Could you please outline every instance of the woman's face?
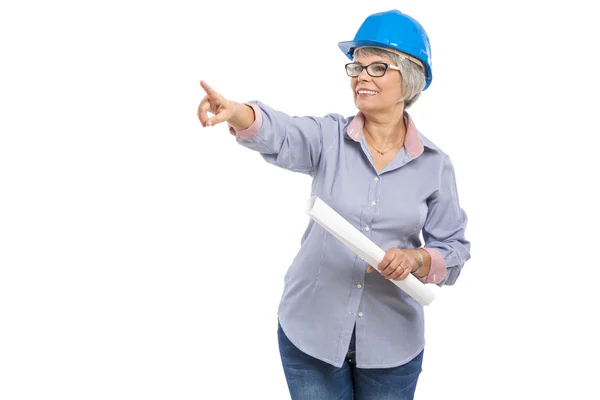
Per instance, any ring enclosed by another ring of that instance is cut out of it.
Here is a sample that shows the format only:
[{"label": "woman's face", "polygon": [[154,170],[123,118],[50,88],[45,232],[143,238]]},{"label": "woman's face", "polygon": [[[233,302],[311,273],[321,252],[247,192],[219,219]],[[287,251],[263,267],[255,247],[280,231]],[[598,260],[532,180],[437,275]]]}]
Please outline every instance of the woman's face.
[{"label": "woman's face", "polygon": [[[351,79],[351,87],[353,91],[355,105],[361,112],[379,112],[394,109],[402,100],[403,95],[402,90],[402,77],[400,71],[394,69],[388,68],[385,74],[380,77],[373,77],[368,74],[365,67],[361,72],[359,76]],[[375,55],[356,56],[353,61],[365,66],[375,62],[382,62],[388,64],[392,64],[391,60],[386,57]]]}]

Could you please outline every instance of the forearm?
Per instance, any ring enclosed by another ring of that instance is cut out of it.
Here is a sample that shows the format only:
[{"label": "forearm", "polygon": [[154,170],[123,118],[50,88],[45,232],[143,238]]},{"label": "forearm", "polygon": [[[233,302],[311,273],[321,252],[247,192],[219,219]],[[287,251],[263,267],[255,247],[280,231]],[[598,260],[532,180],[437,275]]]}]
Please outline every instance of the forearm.
[{"label": "forearm", "polygon": [[[235,119],[229,119],[230,133],[237,137],[238,142],[245,147],[260,153],[266,161],[285,169],[311,174],[320,161],[321,152],[324,146],[330,146],[334,140],[338,140],[343,117],[333,114],[329,114],[324,117],[302,116],[292,116],[272,108],[258,101],[254,101],[237,105],[234,108]],[[232,125],[234,122],[245,129],[241,130]],[[247,103],[248,107],[244,107]]]},{"label": "forearm", "polygon": [[252,125],[255,120],[255,115],[254,111],[251,106],[246,104],[234,103],[235,104],[233,116],[228,120],[228,124],[237,131],[241,131],[247,129]]}]

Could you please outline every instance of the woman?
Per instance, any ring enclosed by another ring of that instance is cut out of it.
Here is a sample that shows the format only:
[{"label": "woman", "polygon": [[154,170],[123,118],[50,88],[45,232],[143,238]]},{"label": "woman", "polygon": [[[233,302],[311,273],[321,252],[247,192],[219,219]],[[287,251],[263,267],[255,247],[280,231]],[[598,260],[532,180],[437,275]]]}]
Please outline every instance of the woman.
[{"label": "woman", "polygon": [[347,118],[338,114],[330,114],[324,117],[291,117],[260,102],[240,104],[228,100],[201,81],[206,94],[198,108],[198,117],[204,127],[226,121],[238,143],[261,154],[266,161],[280,167],[312,175],[312,194],[319,197],[387,252],[376,272],[343,244],[311,220],[303,237],[301,248],[287,272],[278,314],[278,338],[283,367],[292,399],[413,399],[424,350],[423,307],[388,280],[401,280],[412,274],[425,283],[453,285],[469,256],[470,244],[464,237],[467,216],[459,205],[452,163],[449,157],[418,131],[406,110],[431,83],[430,48],[427,34],[416,20],[396,10],[370,15],[360,27],[353,41],[341,42],[338,47],[353,61],[346,65],[358,114]]}]

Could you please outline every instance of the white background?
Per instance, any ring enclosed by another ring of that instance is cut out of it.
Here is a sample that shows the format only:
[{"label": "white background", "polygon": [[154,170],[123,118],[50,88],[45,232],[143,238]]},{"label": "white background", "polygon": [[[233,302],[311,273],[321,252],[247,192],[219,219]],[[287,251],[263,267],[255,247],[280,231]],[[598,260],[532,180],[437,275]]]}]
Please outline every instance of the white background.
[{"label": "white background", "polygon": [[239,146],[224,125],[203,129],[196,118],[196,108],[203,94],[198,83],[202,78],[227,97],[241,102],[257,99],[292,115],[356,114],[338,41],[351,40],[365,17],[372,13],[397,8],[420,20],[430,36],[433,53],[433,84],[410,111],[418,128],[453,158],[461,202],[470,219],[467,233],[473,255],[455,286],[442,288],[434,304],[426,309],[426,354],[416,399],[469,399],[600,398],[597,382],[599,344],[597,284],[600,277],[598,255],[598,90],[598,22],[584,1],[291,1],[203,1],[2,2],[0,15],[0,399],[289,399],[279,357],[276,336],[276,313],[285,271],[294,257],[309,218],[302,212],[310,191],[310,178],[268,165],[258,154]]}]

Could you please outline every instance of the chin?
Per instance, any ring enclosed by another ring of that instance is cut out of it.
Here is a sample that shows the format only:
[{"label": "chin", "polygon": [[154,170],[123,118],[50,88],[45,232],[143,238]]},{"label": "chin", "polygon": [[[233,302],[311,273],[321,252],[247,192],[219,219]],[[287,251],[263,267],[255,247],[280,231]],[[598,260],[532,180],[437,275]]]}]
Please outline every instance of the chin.
[{"label": "chin", "polygon": [[378,109],[378,108],[376,105],[372,104],[365,104],[365,102],[356,102],[355,100],[355,105],[359,111],[364,112],[372,111]]}]

